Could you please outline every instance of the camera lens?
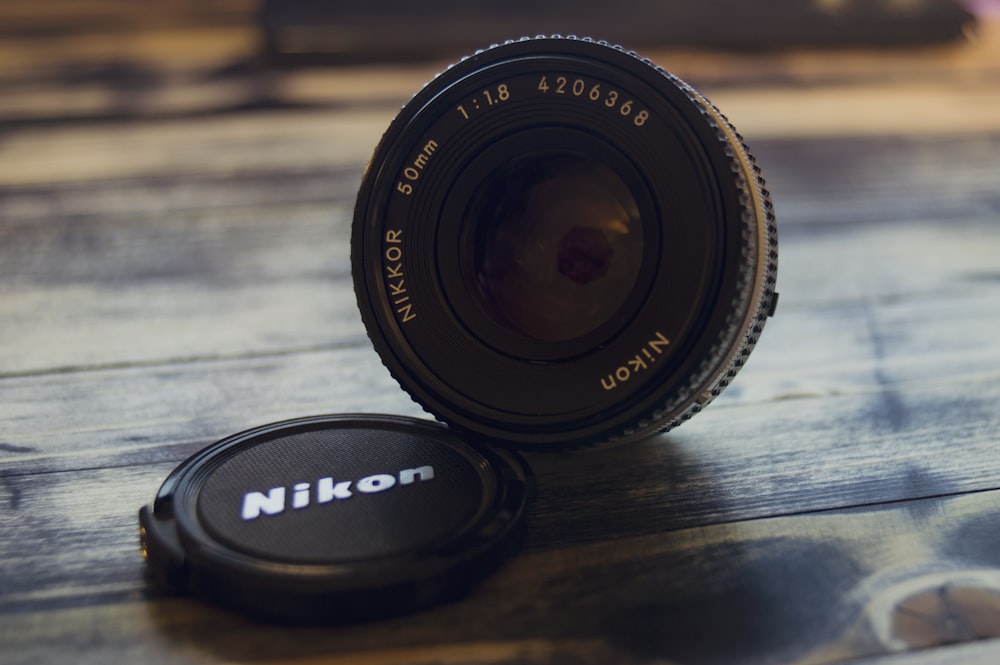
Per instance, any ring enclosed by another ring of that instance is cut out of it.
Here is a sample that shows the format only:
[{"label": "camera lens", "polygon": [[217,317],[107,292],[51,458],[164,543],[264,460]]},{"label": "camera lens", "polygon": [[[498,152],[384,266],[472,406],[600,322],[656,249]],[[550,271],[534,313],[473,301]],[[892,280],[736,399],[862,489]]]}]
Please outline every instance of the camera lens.
[{"label": "camera lens", "polygon": [[595,41],[553,37],[520,40],[484,50],[446,70],[414,97],[392,123],[375,151],[359,191],[352,236],[354,282],[362,317],[377,351],[400,384],[431,413],[466,435],[529,447],[567,446],[636,438],[677,424],[699,410],[725,387],[745,361],[774,305],[777,244],[773,210],[758,166],[726,119],[692,88],[633,54]]}]

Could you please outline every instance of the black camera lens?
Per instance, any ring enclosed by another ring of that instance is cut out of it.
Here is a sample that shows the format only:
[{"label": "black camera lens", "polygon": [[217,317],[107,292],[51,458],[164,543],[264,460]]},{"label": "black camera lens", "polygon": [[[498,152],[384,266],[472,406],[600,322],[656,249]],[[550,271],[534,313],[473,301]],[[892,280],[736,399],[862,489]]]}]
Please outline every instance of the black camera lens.
[{"label": "black camera lens", "polygon": [[696,412],[723,389],[746,360],[776,302],[777,239],[772,206],[759,168],[728,121],[694,89],[634,54],[594,41],[552,37],[520,40],[484,50],[444,71],[406,105],[385,133],[365,174],[356,205],[352,242],[354,281],[362,317],[378,353],[402,386],[431,413],[467,435],[529,447],[577,445],[634,438],[674,426]]}]

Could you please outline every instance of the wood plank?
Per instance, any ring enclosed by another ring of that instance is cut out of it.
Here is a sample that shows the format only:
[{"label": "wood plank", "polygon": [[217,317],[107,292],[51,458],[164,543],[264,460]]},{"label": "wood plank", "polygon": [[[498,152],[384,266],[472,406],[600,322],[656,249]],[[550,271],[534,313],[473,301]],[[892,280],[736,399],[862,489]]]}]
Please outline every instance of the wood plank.
[{"label": "wood plank", "polygon": [[[132,661],[167,662],[183,659],[193,662],[236,661],[312,663],[321,658],[354,662],[430,661],[503,662],[525,655],[532,663],[564,658],[586,662],[659,662],[830,663],[916,648],[899,622],[901,609],[923,593],[947,590],[960,602],[962,588],[1000,597],[997,520],[998,492],[990,492],[892,505],[714,525],[550,550],[530,550],[515,558],[475,589],[469,598],[407,617],[340,628],[269,627],[194,602],[157,597],[135,602],[143,586],[137,552],[125,563],[110,549],[78,562],[78,573],[99,569],[104,579],[74,591],[87,605],[74,608],[72,599],[31,590],[8,596],[0,629],[0,653],[8,663],[29,662],[29,658],[71,658],[79,651],[86,662],[116,660],[126,653]],[[987,617],[972,639],[1000,635],[1000,622],[970,608],[960,621],[975,623],[977,615]],[[963,640],[960,626],[941,624],[940,644]],[[65,492],[66,509],[72,501],[100,503],[103,495],[93,489],[77,497]],[[58,555],[40,555],[34,561],[47,570],[58,567]],[[978,652],[996,655],[997,641]]]},{"label": "wood plank", "polygon": [[[994,406],[1000,397],[1000,383],[996,378],[886,387],[853,394],[778,401],[719,404],[672,433],[628,446],[568,454],[534,453],[527,456],[539,483],[528,550],[543,550],[773,516],[989,490],[1000,487],[1000,450],[995,443],[1000,417]],[[213,440],[245,428],[288,417],[355,409],[417,414],[417,410],[378,368],[373,354],[358,366],[345,368],[354,352],[336,357],[291,357],[288,363],[272,358],[250,363],[221,363],[96,373],[88,384],[72,374],[40,377],[37,384],[3,396],[9,428],[24,428],[24,436],[4,439],[1,529],[22,534],[0,544],[2,604],[95,594],[106,583],[107,568],[92,565],[98,560],[126,569],[134,565],[135,510],[150,499],[172,465]],[[43,554],[57,532],[60,548]],[[106,501],[108,487],[116,487],[114,503]],[[96,544],[87,535],[102,532]]]},{"label": "wood plank", "polygon": [[992,665],[1000,656],[1000,644],[995,641],[984,641],[955,645],[951,645],[941,648],[916,652],[911,651],[902,653],[865,658],[853,662],[862,663],[866,665]]},{"label": "wood plank", "polygon": [[[282,130],[284,115],[264,122],[262,135],[238,126],[206,146],[195,131],[190,156],[182,145],[172,155],[177,175],[145,171],[142,164],[165,145],[138,137],[139,151],[123,138],[120,155],[132,155],[112,168],[135,167],[135,177],[81,182],[9,184],[0,191],[0,273],[7,291],[0,303],[0,374],[9,375],[102,366],[278,353],[360,343],[363,339],[349,282],[348,237],[358,170],[357,157],[334,150],[351,123],[320,139]],[[1000,236],[993,219],[1000,135],[962,140],[761,142],[781,220],[781,266],[779,278],[783,312],[806,305],[851,336],[868,325],[865,310],[890,300],[931,298],[910,308],[947,307],[950,316],[968,317],[963,346],[945,346],[960,355],[965,346],[990,345],[978,335],[994,294],[995,255]],[[216,166],[204,155],[216,151],[267,155],[241,171],[232,161]],[[24,170],[43,174],[61,142],[56,137]],[[949,331],[934,330],[949,318],[920,322],[922,338],[948,343]],[[825,331],[817,331],[827,349],[842,348]],[[955,313],[957,292],[970,301],[963,314]],[[273,154],[264,147],[271,139],[282,147]],[[26,155],[32,140],[12,152]],[[833,312],[852,303],[856,311]],[[169,328],[172,335],[151,334]]]},{"label": "wood plank", "polygon": [[961,223],[974,217],[992,221],[997,205],[997,183],[1000,178],[1000,161],[996,156],[1000,143],[1000,133],[969,133],[963,136],[943,135],[922,132],[913,137],[850,137],[751,141],[751,146],[765,171],[775,201],[781,230],[802,223],[833,225],[887,223],[906,224],[916,220],[927,220],[942,224]]},{"label": "wood plank", "polygon": [[[283,221],[295,218],[304,222],[297,230],[279,224],[255,234],[251,228],[205,228],[201,233],[171,238],[169,228],[157,227],[140,244],[114,247],[125,235],[91,236],[88,240],[107,241],[111,246],[93,245],[37,279],[30,264],[40,256],[24,255],[26,268],[12,279],[1,304],[0,338],[4,341],[2,372],[8,376],[69,369],[293,352],[360,342],[363,335],[348,274],[346,241],[330,228],[328,209],[282,209]],[[73,254],[78,237],[69,234],[53,241],[66,247],[53,253]]]},{"label": "wood plank", "polygon": [[157,367],[140,366],[79,373],[70,372],[0,381],[3,398],[3,474],[38,473],[48,470],[127,465],[157,458],[178,461],[188,453],[228,434],[271,421],[313,414],[360,411],[417,414],[421,412],[394,383],[371,349],[359,346],[333,350],[215,361],[173,362]]},{"label": "wood plank", "polygon": [[[55,271],[36,282],[9,288],[0,306],[3,367],[7,376],[71,369],[289,353],[347,346],[367,348],[347,275],[345,238],[321,225],[315,231],[284,235],[261,229],[256,239],[251,229],[231,243],[196,242],[205,235],[182,236],[174,244],[139,244],[115,255],[110,267],[86,258],[75,261],[67,250],[63,277]],[[808,233],[788,232],[782,237],[781,314],[772,321],[744,377],[756,370],[773,376],[742,380],[740,390],[752,391],[756,400],[800,394],[825,394],[873,385],[871,361],[877,345],[886,346],[881,359],[902,380],[946,379],[989,371],[998,344],[991,332],[998,297],[993,249],[1000,240],[996,229],[973,222],[966,226],[912,225],[902,237],[895,228],[859,227],[820,239]],[[141,259],[166,256],[166,267],[135,284],[122,285],[114,276],[157,267]],[[191,262],[192,251],[209,251],[204,260]],[[824,247],[821,261],[814,252],[819,241]],[[167,328],[171,335],[153,334]]]},{"label": "wood plank", "polygon": [[[98,450],[108,456],[135,449],[135,435],[166,445],[200,421],[217,423],[207,436],[212,439],[256,423],[260,417],[282,418],[331,411],[402,409],[410,404],[380,366],[364,335],[347,282],[337,287],[298,278],[283,283],[277,295],[306,308],[283,309],[274,303],[239,316],[228,309],[276,292],[265,272],[264,284],[218,290],[174,287],[184,298],[173,304],[171,289],[137,288],[130,303],[117,288],[106,292],[135,308],[135,315],[105,319],[98,301],[84,298],[75,320],[92,322],[86,332],[72,319],[26,332],[16,326],[4,327],[6,340],[18,341],[9,363],[26,357],[78,363],[40,375],[10,373],[0,385],[0,438],[15,449],[30,449],[38,466]],[[926,285],[910,275],[919,275],[926,257],[906,242],[890,252],[891,229],[854,228],[826,249],[827,273],[809,252],[812,235],[792,240],[785,255],[802,257],[791,265],[781,313],[770,324],[748,366],[713,408],[789,402],[796,399],[839,397],[854,405],[868,401],[889,410],[897,392],[930,392],[946,404],[977,404],[976,391],[991,394],[999,372],[1000,341],[993,335],[1000,287],[991,271],[995,256],[976,228],[926,276]],[[944,248],[959,235],[926,226],[927,240],[912,226],[908,238],[920,246]],[[875,270],[839,277],[845,264],[841,257],[852,256]],[[166,302],[162,319],[151,317],[161,306],[145,303],[142,296],[160,292]],[[10,458],[8,470],[26,464],[23,454]],[[104,431],[100,441],[79,437],[79,433]],[[57,349],[32,343],[47,339],[61,341]],[[824,293],[823,274],[838,286]],[[97,356],[90,370],[79,359]],[[903,418],[890,410],[878,416],[885,418]],[[146,335],[148,340],[132,341],[131,335]],[[961,425],[945,418],[944,427]]]},{"label": "wood plank", "polygon": [[[149,184],[133,180],[140,177],[165,176],[189,183],[200,177],[271,173],[280,170],[307,175],[311,169],[350,165],[360,179],[361,167],[371,155],[377,141],[394,114],[393,108],[380,105],[377,109],[281,111],[123,123],[109,122],[49,127],[21,126],[6,132],[1,148],[0,181],[5,187],[34,184],[52,185],[68,181],[98,181],[121,178],[125,183],[108,183],[112,187],[149,188]],[[190,197],[187,205],[196,204],[199,199]],[[121,203],[106,199],[105,206]]]}]

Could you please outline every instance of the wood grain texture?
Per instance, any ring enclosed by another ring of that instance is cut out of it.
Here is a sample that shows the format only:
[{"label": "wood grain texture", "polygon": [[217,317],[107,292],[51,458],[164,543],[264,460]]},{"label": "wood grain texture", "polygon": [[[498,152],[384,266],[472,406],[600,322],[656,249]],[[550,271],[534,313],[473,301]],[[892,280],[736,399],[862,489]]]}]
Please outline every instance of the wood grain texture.
[{"label": "wood grain texture", "polygon": [[[313,662],[323,656],[346,662],[358,657],[375,662],[462,660],[469,662],[551,661],[565,658],[582,662],[771,662],[828,663],[900,649],[886,625],[897,600],[918,589],[970,583],[1000,589],[997,548],[998,493],[988,492],[962,496],[714,525],[523,553],[475,589],[471,598],[401,619],[345,627],[297,628],[259,625],[190,601],[163,598],[144,590],[141,561],[111,549],[91,548],[92,560],[80,560],[76,572],[94,568],[107,557],[106,577],[65,592],[34,593],[15,589],[11,596],[22,596],[4,608],[4,648],[25,663],[38,656],[102,663],[128,652],[129,658],[162,662],[195,661]],[[35,555],[39,566],[66,560]],[[87,606],[74,606],[83,591],[90,597]]]},{"label": "wood grain texture", "polygon": [[[1000,132],[992,110],[995,43],[977,55],[921,54],[917,59],[950,79],[920,98],[944,100],[894,127],[841,115],[867,100],[914,101],[896,89],[874,93],[864,71],[873,54],[844,56],[839,65],[810,56],[765,55],[744,87],[724,78],[726,58],[684,56],[719,86],[714,97],[746,134],[767,172],[781,224],[780,306],[746,368],[712,407],[675,431],[623,448],[527,456],[539,484],[522,552],[461,600],[399,619],[343,627],[273,627],[163,593],[149,584],[139,552],[136,513],[178,462],[216,439],[274,420],[332,412],[422,413],[389,377],[367,342],[350,285],[348,240],[354,193],[367,156],[421,68],[375,69],[303,74],[300,82],[341,81],[348,102],[282,82],[292,100],[314,95],[320,105],[179,115],[89,116],[85,123],[49,117],[0,125],[0,661],[4,663],[551,663],[760,663],[926,665],[998,662],[1000,637],[1000,314]],[[224,40],[184,67],[225,60],[238,44]],[[919,74],[900,56],[888,68],[908,86]],[[221,2],[203,9],[224,24],[238,3]],[[810,118],[811,111],[842,95],[837,112]],[[805,114],[780,123],[776,109],[795,107]],[[142,53],[158,54],[164,45],[140,41]],[[930,113],[967,105],[954,117]]]}]

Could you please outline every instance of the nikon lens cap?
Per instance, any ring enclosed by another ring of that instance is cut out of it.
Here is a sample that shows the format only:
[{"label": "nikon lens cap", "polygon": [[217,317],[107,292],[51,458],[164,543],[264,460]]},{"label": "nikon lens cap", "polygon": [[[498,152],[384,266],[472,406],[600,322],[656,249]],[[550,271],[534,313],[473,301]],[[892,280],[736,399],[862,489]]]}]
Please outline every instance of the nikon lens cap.
[{"label": "nikon lens cap", "polygon": [[394,416],[341,415],[297,419],[256,428],[215,443],[182,463],[164,482],[152,505],[139,510],[143,552],[153,572],[170,589],[265,617],[302,621],[354,620],[401,613],[459,593],[501,561],[516,543],[529,495],[529,480],[523,463],[511,452],[466,444],[437,423]]}]

